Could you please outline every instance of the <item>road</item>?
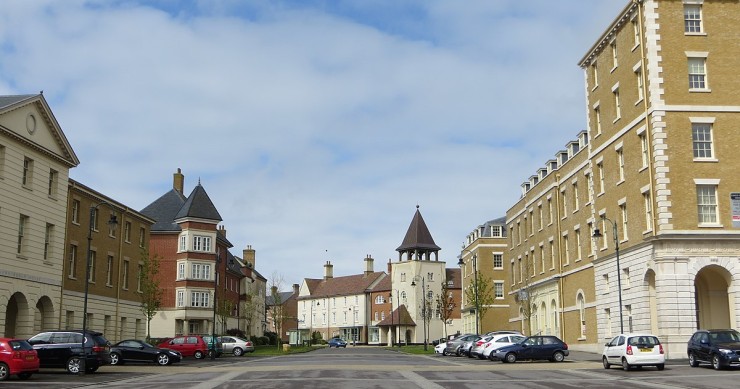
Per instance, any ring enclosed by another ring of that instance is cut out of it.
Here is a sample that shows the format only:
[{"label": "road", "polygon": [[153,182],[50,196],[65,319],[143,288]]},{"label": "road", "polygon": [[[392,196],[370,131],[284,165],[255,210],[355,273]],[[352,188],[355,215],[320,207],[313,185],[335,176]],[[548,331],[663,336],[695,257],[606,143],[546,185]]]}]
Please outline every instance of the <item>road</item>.
[{"label": "road", "polygon": [[27,381],[21,381],[16,378],[0,384],[0,388],[133,388],[222,389],[251,387],[263,389],[302,389],[306,388],[337,389],[353,388],[362,389],[381,388],[385,389],[440,388],[454,389],[475,388],[575,388],[583,389],[634,388],[668,389],[721,388],[735,387],[740,377],[740,370],[715,371],[707,367],[691,368],[682,361],[668,363],[664,371],[648,368],[627,372],[615,368],[604,370],[595,354],[575,353],[563,363],[537,362],[520,362],[510,364],[458,357],[408,355],[400,352],[370,347],[349,348],[343,349],[322,349],[307,353],[276,357],[225,357],[214,360],[186,360],[179,364],[164,367],[145,365],[106,366],[94,374],[74,376],[55,369],[45,369]]}]

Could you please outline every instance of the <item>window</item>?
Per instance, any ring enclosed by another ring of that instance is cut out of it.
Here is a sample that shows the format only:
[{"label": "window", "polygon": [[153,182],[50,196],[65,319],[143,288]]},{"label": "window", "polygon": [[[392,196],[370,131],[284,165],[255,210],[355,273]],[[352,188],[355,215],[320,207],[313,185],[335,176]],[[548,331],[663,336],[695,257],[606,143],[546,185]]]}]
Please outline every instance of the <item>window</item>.
[{"label": "window", "polygon": [[578,190],[578,186],[577,182],[573,182],[572,186],[573,192],[573,198],[574,212],[578,211],[580,207],[579,201]]},{"label": "window", "polygon": [[637,47],[640,43],[640,38],[641,34],[639,22],[638,22],[637,18],[632,18],[631,23],[633,31],[634,43],[634,47]]},{"label": "window", "polygon": [[20,215],[19,220],[18,234],[17,245],[17,254],[21,256],[24,252],[25,246],[25,236],[29,217],[24,215]]},{"label": "window", "polygon": [[178,272],[177,279],[180,280],[185,279],[186,275],[185,276],[186,264],[184,263],[179,263],[178,266]]},{"label": "window", "polygon": [[503,254],[498,253],[494,253],[496,254],[493,254],[493,265],[494,269],[503,269]]},{"label": "window", "polygon": [[645,214],[646,220],[645,218],[646,231],[652,231],[652,203],[650,194],[649,190],[642,193],[643,198]]},{"label": "window", "polygon": [[649,158],[648,149],[648,141],[647,137],[645,133],[643,133],[639,135],[641,147],[641,158],[642,168],[646,168],[648,165]]},{"label": "window", "polygon": [[603,277],[604,291],[605,293],[609,293],[610,291],[609,275],[607,274],[603,274],[602,279]]},{"label": "window", "polygon": [[[115,230],[115,225],[113,224],[108,223],[108,235],[111,237],[115,237],[115,233],[116,229]],[[115,218],[116,217],[114,212],[111,212],[109,219],[110,220],[114,220]]]},{"label": "window", "polygon": [[54,225],[47,223],[45,230],[44,249],[43,260],[49,260],[52,255],[52,247],[53,235]]},{"label": "window", "polygon": [[76,264],[77,250],[77,246],[73,244],[70,244],[68,262],[68,276],[71,280],[76,278]]},{"label": "window", "polygon": [[89,273],[88,282],[90,283],[94,283],[96,278],[95,276],[96,252],[94,251],[90,251],[89,256],[89,263],[87,269]]},{"label": "window", "polygon": [[494,281],[494,298],[497,299],[503,299],[504,297],[504,283],[500,281]]},{"label": "window", "polygon": [[692,123],[693,154],[695,159],[713,159],[712,125],[710,123]]},{"label": "window", "polygon": [[92,229],[97,232],[98,230],[98,209],[96,208],[92,208],[91,211],[91,221]]},{"label": "window", "polygon": [[555,269],[556,255],[554,242],[552,240],[549,242],[550,248],[551,267],[551,271],[553,269]]},{"label": "window", "polygon": [[599,83],[598,74],[598,66],[597,62],[594,61],[591,66],[591,70],[593,82],[593,88],[594,88],[598,87]]},{"label": "window", "polygon": [[596,129],[596,136],[599,136],[602,132],[601,115],[600,106],[596,105],[593,109],[594,110],[594,114]]},{"label": "window", "polygon": [[585,300],[583,294],[579,293],[577,296],[577,307],[579,312],[579,316],[581,325],[580,333],[582,338],[585,337],[586,333],[585,307]]},{"label": "window", "polygon": [[630,288],[631,284],[630,283],[630,279],[629,274],[630,276],[629,268],[623,268],[622,271],[622,277],[621,277],[624,283],[624,288]]},{"label": "window", "polygon": [[564,266],[569,265],[570,259],[570,252],[568,235],[564,235],[562,238],[563,246],[565,253]]},{"label": "window", "polygon": [[702,33],[701,5],[695,4],[684,4],[684,19],[685,33],[693,34]]},{"label": "window", "polygon": [[511,285],[513,289],[513,287],[515,283],[516,277],[516,269],[514,265],[514,261],[512,260],[510,265],[512,270],[510,273],[511,277]]},{"label": "window", "polygon": [[612,41],[610,44],[612,56],[612,61],[613,65],[612,72],[618,65],[618,56],[617,45],[616,41]]},{"label": "window", "polygon": [[427,281],[434,281],[434,273],[430,272],[427,275]]},{"label": "window", "polygon": [[107,255],[107,261],[106,280],[106,284],[107,286],[111,286],[112,284],[113,264],[114,261],[113,256],[109,255],[108,257]]},{"label": "window", "polygon": [[605,181],[603,163],[597,163],[597,169],[599,185],[599,194],[603,194],[605,191]]},{"label": "window", "polygon": [[619,205],[619,206],[622,225],[621,227],[622,235],[622,241],[624,241],[628,240],[628,220],[627,207],[626,203],[623,203]]},{"label": "window", "polygon": [[564,189],[561,193],[562,201],[562,206],[563,216],[561,217],[567,217],[568,212],[567,211],[567,197],[566,192]]},{"label": "window", "polygon": [[693,58],[688,58],[688,68],[689,86],[689,90],[708,90],[707,83],[706,58],[701,58],[695,57]]},{"label": "window", "polygon": [[24,160],[23,164],[22,185],[25,187],[30,189],[32,184],[33,166],[33,160],[26,157]]},{"label": "window", "polygon": [[80,201],[76,199],[72,201],[72,205],[71,218],[73,224],[79,224],[79,223]]},{"label": "window", "polygon": [[142,227],[140,229],[139,245],[142,249],[145,245],[145,243],[146,229]]},{"label": "window", "polygon": [[621,116],[621,103],[619,89],[620,88],[616,87],[612,90],[615,106],[615,117],[614,121],[620,120]]},{"label": "window", "polygon": [[543,245],[540,245],[539,247],[541,264],[541,268],[540,273],[544,273],[545,269],[546,263],[545,253]]},{"label": "window", "polygon": [[210,252],[211,250],[211,237],[205,236],[194,236],[193,239],[193,250],[196,251]]},{"label": "window", "polygon": [[618,169],[619,177],[619,181],[622,182],[625,180],[625,159],[623,149],[619,148],[621,149],[616,150],[617,155]]},{"label": "window", "polygon": [[718,219],[716,185],[697,185],[697,194],[698,216],[698,220],[699,224],[718,224]]},{"label": "window", "polygon": [[378,295],[375,300],[375,304],[385,304],[385,299],[382,295]]},{"label": "window", "polygon": [[522,260],[521,258],[518,258],[519,276],[519,282],[520,284],[523,280],[523,276],[524,272]]},{"label": "window", "polygon": [[401,300],[405,303],[407,299],[407,295],[405,291],[402,291],[401,294]]},{"label": "window", "polygon": [[52,197],[52,198],[56,197],[57,192],[58,180],[58,173],[55,169],[50,169],[49,175],[48,188],[48,196]]},{"label": "window", "polygon": [[131,232],[131,222],[127,221],[126,220],[124,227],[124,238],[125,242],[130,242]]},{"label": "window", "polygon": [[[589,249],[589,256],[593,256],[595,254],[594,249],[595,243],[593,239],[590,240]],[[594,228],[592,223],[590,222],[588,222],[588,226],[589,236],[592,237],[594,233]]]},{"label": "window", "polygon": [[400,276],[400,281],[402,282],[406,282],[406,273],[401,273]]},{"label": "window", "polygon": [[642,71],[641,67],[638,66],[635,70],[636,83],[637,87],[637,100],[636,104],[643,100],[644,98],[644,93],[643,82]]},{"label": "window", "polygon": [[123,264],[122,277],[122,287],[124,290],[128,290],[129,286],[129,280],[128,282],[129,276],[129,262],[128,260],[124,260]]},{"label": "window", "polygon": [[548,221],[548,225],[551,225],[553,222],[553,211],[552,202],[550,198],[548,198],[547,200],[549,223]]},{"label": "window", "polygon": [[576,256],[575,260],[579,262],[582,258],[581,239],[581,233],[580,229],[576,229],[575,231],[575,235],[576,241],[575,239],[576,251]]},{"label": "window", "polygon": [[542,207],[541,203],[539,206],[538,204],[539,222],[539,230],[543,230],[544,216]]},{"label": "window", "polygon": [[191,278],[193,279],[210,280],[210,269],[211,265],[205,264],[191,264]]},{"label": "window", "polygon": [[378,321],[379,319],[379,312],[375,311],[377,312],[374,312],[374,321]]},{"label": "window", "polygon": [[209,307],[210,303],[210,294],[207,292],[191,292],[191,296],[190,307]]},{"label": "window", "polygon": [[182,252],[187,250],[187,236],[185,235],[181,235],[179,238],[179,251]]},{"label": "window", "polygon": [[607,227],[611,226],[612,225],[608,224],[605,218],[601,218],[601,231],[603,238],[599,240],[603,241],[602,242],[602,250],[608,248],[608,242],[609,240],[607,236],[608,234]]}]

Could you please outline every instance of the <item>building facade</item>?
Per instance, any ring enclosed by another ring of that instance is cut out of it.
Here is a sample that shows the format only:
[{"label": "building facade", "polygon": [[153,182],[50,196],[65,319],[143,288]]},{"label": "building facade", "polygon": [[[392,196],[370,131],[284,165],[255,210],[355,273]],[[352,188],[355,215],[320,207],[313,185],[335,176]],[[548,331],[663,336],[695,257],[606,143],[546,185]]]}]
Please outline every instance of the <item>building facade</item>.
[{"label": "building facade", "polygon": [[27,338],[42,330],[53,329],[58,326],[61,311],[62,277],[64,258],[64,239],[66,232],[66,223],[69,170],[80,163],[42,94],[32,95],[0,96],[0,334],[6,337]]},{"label": "building facade", "polygon": [[[149,234],[153,220],[130,208],[70,178],[68,187],[67,216],[64,262],[62,271],[63,291],[61,298],[60,321],[58,327],[64,329],[82,329],[85,298],[85,284],[88,284],[86,327],[104,333],[107,339],[114,342],[129,338],[143,339],[146,335],[146,317],[141,309],[142,277],[144,256],[148,255]],[[115,226],[107,224],[111,219],[116,221]],[[89,276],[86,280],[89,265]]]}]

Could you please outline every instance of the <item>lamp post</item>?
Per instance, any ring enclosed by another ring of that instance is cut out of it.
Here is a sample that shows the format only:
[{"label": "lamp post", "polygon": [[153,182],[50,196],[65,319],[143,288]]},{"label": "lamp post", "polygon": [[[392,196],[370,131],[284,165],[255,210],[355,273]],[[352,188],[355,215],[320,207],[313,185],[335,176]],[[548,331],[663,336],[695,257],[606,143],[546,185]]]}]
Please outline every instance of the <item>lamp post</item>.
[{"label": "lamp post", "polygon": [[[84,293],[83,314],[82,337],[81,343],[82,353],[82,357],[79,374],[83,375],[85,374],[87,353],[85,346],[85,337],[87,329],[87,325],[89,290],[91,264],[92,260],[92,250],[91,246],[92,240],[92,235],[97,217],[97,213],[99,206],[105,204],[112,208],[114,207],[104,200],[96,205],[90,207],[90,215],[88,235],[87,239],[88,243],[87,251],[85,283]],[[113,232],[115,230],[118,223],[115,214],[111,214],[108,224]]]},{"label": "lamp post", "polygon": [[391,347],[394,347],[394,322],[393,313],[392,296],[393,298],[392,291],[388,296],[390,301],[389,302],[391,306],[390,312],[391,318],[390,339]]},{"label": "lamp post", "polygon": [[354,311],[352,307],[349,307],[348,309],[353,318],[353,327],[351,328],[352,342],[354,348],[356,344],[357,337],[355,333],[356,325],[356,320],[355,316],[356,310],[356,306]]},{"label": "lamp post", "polygon": [[[614,237],[615,248],[615,252],[617,271],[617,278],[618,298],[619,306],[620,328],[620,333],[624,333],[623,313],[622,300],[621,272],[619,250],[619,241],[617,224],[603,215],[601,217],[603,221],[608,221],[611,225],[613,229]],[[595,240],[603,237],[603,236],[598,228],[595,228],[592,236]]]},{"label": "lamp post", "polygon": [[[479,335],[479,308],[478,287],[477,280],[478,276],[477,271],[477,254],[473,254],[472,259],[473,268],[474,276],[473,286],[474,290],[475,318],[475,333]],[[458,264],[462,269],[465,264],[463,259],[463,255],[461,253]],[[462,250],[467,251],[472,254],[469,250]]]},{"label": "lamp post", "polygon": [[425,283],[425,277],[421,276],[422,275],[418,275],[413,278],[411,285],[412,287],[416,287],[416,279],[421,277],[422,285],[422,291],[423,295],[422,304],[423,325],[424,341],[424,349],[426,352],[428,347],[427,334],[427,307]]}]

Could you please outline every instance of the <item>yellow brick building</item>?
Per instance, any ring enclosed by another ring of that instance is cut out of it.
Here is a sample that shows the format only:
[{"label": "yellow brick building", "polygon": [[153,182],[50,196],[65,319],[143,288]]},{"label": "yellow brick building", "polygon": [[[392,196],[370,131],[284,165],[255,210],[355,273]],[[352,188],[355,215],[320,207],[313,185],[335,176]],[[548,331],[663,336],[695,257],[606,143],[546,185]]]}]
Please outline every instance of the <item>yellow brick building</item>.
[{"label": "yellow brick building", "polygon": [[[740,320],[737,280],[740,275],[740,180],[734,172],[740,158],[733,149],[740,139],[736,130],[740,121],[740,80],[736,75],[740,64],[740,2],[713,0],[643,0],[629,2],[580,61],[585,73],[588,130],[523,185],[523,197],[507,213],[510,248],[507,258],[512,266],[510,295],[528,304],[517,304],[509,318],[535,330],[558,334],[573,348],[599,350],[603,342],[622,331],[651,331],[661,338],[669,358],[685,357],[685,342],[696,328],[737,327]],[[591,239],[596,229],[601,238]],[[517,311],[524,306],[536,309]]]}]

